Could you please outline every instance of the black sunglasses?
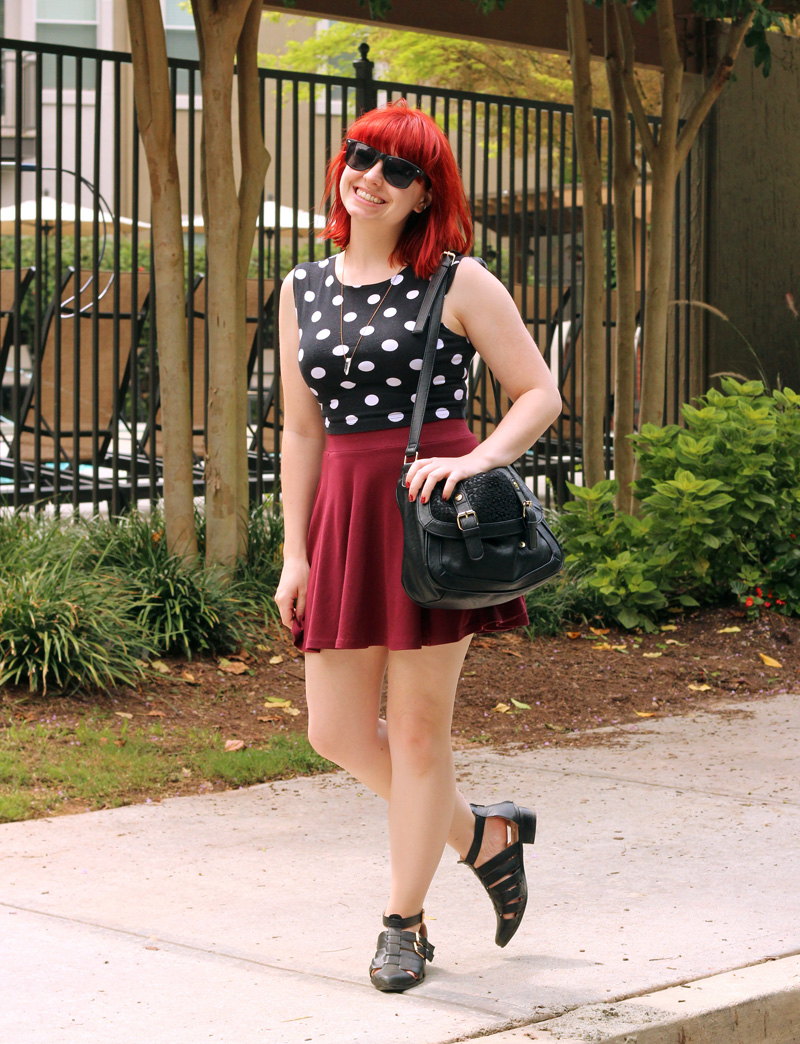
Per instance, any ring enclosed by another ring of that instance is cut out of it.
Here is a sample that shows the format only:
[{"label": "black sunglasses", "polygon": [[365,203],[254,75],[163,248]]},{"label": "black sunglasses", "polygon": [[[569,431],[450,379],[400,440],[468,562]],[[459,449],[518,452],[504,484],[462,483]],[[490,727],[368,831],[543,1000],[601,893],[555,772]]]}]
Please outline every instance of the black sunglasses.
[{"label": "black sunglasses", "polygon": [[345,160],[347,165],[356,171],[365,171],[371,169],[379,160],[383,160],[383,176],[390,185],[400,189],[408,188],[415,179],[422,177],[430,185],[430,180],[423,170],[409,161],[399,157],[383,153],[373,147],[357,140],[348,138],[346,142]]}]

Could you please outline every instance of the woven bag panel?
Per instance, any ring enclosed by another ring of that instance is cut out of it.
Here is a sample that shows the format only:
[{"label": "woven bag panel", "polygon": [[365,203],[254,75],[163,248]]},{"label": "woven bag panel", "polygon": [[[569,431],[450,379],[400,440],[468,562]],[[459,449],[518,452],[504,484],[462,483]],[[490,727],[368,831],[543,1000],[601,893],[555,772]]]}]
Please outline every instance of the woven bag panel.
[{"label": "woven bag panel", "polygon": [[480,524],[500,522],[521,517],[522,512],[520,502],[509,477],[506,473],[494,470],[465,479],[456,486],[455,492],[448,501],[442,499],[443,482],[434,488],[430,503],[431,514],[438,521],[455,523],[459,505],[454,502],[460,486],[465,488],[468,498]]}]

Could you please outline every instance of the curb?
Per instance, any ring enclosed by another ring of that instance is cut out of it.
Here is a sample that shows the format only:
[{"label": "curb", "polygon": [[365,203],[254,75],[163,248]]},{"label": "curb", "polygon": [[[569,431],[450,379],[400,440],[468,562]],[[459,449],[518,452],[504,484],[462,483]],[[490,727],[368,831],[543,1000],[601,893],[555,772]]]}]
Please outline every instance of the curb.
[{"label": "curb", "polygon": [[526,1044],[530,1041],[570,1044],[734,1044],[800,1044],[800,956],[794,955],[702,979],[618,1002],[585,1005],[555,1019],[483,1037],[489,1044]]}]

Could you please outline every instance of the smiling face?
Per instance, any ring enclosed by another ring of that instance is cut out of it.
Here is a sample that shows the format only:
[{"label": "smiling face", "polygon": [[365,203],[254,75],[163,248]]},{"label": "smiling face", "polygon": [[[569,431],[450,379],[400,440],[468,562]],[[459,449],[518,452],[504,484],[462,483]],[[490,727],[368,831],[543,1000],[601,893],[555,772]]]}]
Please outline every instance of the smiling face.
[{"label": "smiling face", "polygon": [[352,220],[379,220],[400,228],[404,227],[409,215],[414,212],[422,213],[430,199],[430,194],[426,189],[422,179],[416,179],[407,189],[399,189],[389,184],[383,176],[383,160],[379,160],[373,167],[364,171],[356,171],[345,164],[340,180],[339,189],[342,201]]}]

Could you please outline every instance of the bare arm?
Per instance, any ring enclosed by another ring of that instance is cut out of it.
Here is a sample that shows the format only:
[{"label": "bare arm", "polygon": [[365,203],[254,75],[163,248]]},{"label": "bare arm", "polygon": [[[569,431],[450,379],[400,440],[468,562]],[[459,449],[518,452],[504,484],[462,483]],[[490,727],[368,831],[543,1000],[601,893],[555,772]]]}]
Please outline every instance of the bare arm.
[{"label": "bare arm", "polygon": [[284,407],[284,422],[281,449],[281,481],[284,524],[284,565],[275,597],[283,624],[290,628],[294,614],[300,617],[304,614],[309,570],[307,536],[313,503],[319,480],[322,454],[325,444],[325,433],[318,403],[303,380],[298,363],[299,334],[293,294],[293,278],[291,272],[284,281],[281,291],[280,312],[280,352]]},{"label": "bare arm", "polygon": [[561,397],[544,360],[522,321],[514,301],[500,282],[475,261],[467,259],[459,263],[452,286],[445,300],[443,322],[454,332],[466,335],[498,379],[513,403],[497,428],[472,452],[462,457],[420,459],[409,468],[410,495],[429,498],[435,485],[445,479],[444,496],[449,497],[456,483],[462,479],[492,468],[509,464],[521,456],[554,421],[562,410]]}]

